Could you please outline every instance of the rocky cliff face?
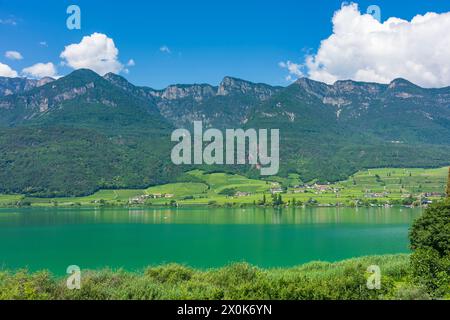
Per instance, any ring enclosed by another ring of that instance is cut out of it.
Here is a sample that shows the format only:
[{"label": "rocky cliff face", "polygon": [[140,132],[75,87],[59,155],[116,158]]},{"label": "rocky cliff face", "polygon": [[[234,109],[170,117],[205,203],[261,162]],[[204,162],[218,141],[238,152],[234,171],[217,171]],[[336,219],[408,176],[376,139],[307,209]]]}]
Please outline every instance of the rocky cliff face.
[{"label": "rocky cliff face", "polygon": [[235,94],[251,95],[262,101],[266,100],[272,96],[277,90],[277,89],[271,86],[263,84],[257,84],[246,81],[240,79],[229,77],[225,77],[218,87],[217,94],[219,96],[225,96]]},{"label": "rocky cliff face", "polygon": [[404,119],[408,118],[407,122],[412,121],[412,117],[417,118],[413,121],[421,121],[416,117],[437,118],[443,118],[450,121],[450,87],[438,89],[426,89],[419,87],[404,79],[395,79],[389,84],[365,83],[348,80],[344,81],[337,81],[333,86],[307,79],[299,79],[294,85],[300,87],[304,93],[301,99],[306,100],[315,98],[325,105],[333,107],[338,120],[350,123],[360,122],[370,127],[376,123],[404,123]]},{"label": "rocky cliff face", "polygon": [[122,77],[114,74],[106,74],[105,79],[134,95],[151,100],[156,104],[161,114],[170,122],[177,127],[188,127],[192,125],[193,121],[203,121],[206,126],[214,126],[219,128],[223,128],[232,125],[243,125],[248,118],[250,110],[260,103],[268,99],[282,88],[261,84],[257,84],[231,77],[225,77],[218,87],[207,84],[179,85],[172,85],[162,90],[157,90],[146,87],[136,87],[131,84]]},{"label": "rocky cliff face", "polygon": [[19,78],[14,78],[0,77],[0,97],[5,96],[11,95],[28,91],[34,88],[42,86],[50,82],[51,82],[55,79],[47,77],[37,80],[33,79]]},{"label": "rocky cliff face", "polygon": [[[388,84],[366,83],[347,80],[330,85],[304,78],[298,80],[289,87],[284,88],[255,83],[231,77],[225,77],[217,87],[207,84],[173,85],[161,90],[135,86],[122,77],[111,73],[101,78],[88,72],[75,73],[57,81],[50,78],[35,80],[20,78],[0,78],[0,110],[14,110],[23,114],[23,119],[29,119],[53,109],[65,102],[82,97],[85,103],[96,104],[113,107],[119,104],[114,98],[105,93],[108,84],[113,84],[134,99],[141,105],[156,111],[176,127],[188,127],[195,121],[203,121],[206,125],[220,128],[244,126],[260,106],[268,102],[274,105],[274,110],[263,110],[265,117],[275,117],[278,112],[291,123],[306,116],[304,110],[311,106],[311,112],[324,108],[327,116],[332,112],[336,121],[366,130],[375,127],[380,131],[382,124],[397,127],[396,123],[409,127],[408,123],[428,122],[435,127],[442,126],[443,122],[450,121],[450,88],[434,89],[423,89],[404,79],[397,79]],[[295,94],[288,110],[284,100],[291,91]],[[404,127],[386,135],[390,137],[403,136],[400,132]],[[97,83],[102,85],[100,90],[96,90]],[[44,90],[31,91],[36,88],[44,88]]]},{"label": "rocky cliff face", "polygon": [[[168,126],[167,122],[162,118],[155,104],[148,100],[137,96],[110,83],[92,71],[88,70],[78,70],[65,77],[54,81],[44,80],[31,82],[34,88],[11,95],[0,97],[0,124],[5,124],[9,126],[15,126],[30,121],[70,123],[72,118],[74,122],[83,122],[106,126],[108,121],[127,122],[131,119],[139,122],[143,120],[147,121],[150,115],[155,119],[151,122],[154,127],[159,127],[158,123],[161,122],[163,126]],[[136,88],[130,85],[130,89]],[[132,126],[133,123],[126,123]]]}]

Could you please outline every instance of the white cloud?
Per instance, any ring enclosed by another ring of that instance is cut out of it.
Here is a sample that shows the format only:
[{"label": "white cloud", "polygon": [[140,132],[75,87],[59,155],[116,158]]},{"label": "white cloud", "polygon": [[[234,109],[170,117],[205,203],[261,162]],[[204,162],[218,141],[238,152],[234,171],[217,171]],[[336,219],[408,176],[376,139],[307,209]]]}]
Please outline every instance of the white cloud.
[{"label": "white cloud", "polygon": [[18,73],[6,64],[0,63],[0,76],[5,77],[17,77],[18,75]]},{"label": "white cloud", "polygon": [[45,47],[49,46],[48,45],[46,41],[42,41],[38,43],[40,44],[38,45]]},{"label": "white cloud", "polygon": [[171,54],[171,50],[170,49],[167,45],[164,45],[160,47],[160,51],[164,53]]},{"label": "white cloud", "polygon": [[13,18],[7,18],[5,19],[0,19],[0,24],[4,25],[8,25],[15,26],[17,25],[17,21]]},{"label": "white cloud", "polygon": [[132,59],[130,59],[127,64],[127,66],[131,67],[135,66],[135,61]]},{"label": "white cloud", "polygon": [[20,52],[14,51],[8,51],[5,53],[5,57],[12,60],[22,60],[23,58],[23,57]]},{"label": "white cloud", "polygon": [[295,79],[290,75],[288,75],[285,77],[285,81],[289,82],[293,82],[297,80]]},{"label": "white cloud", "polygon": [[[351,4],[343,7],[333,15],[333,34],[322,42],[316,54],[307,56],[304,62],[298,68],[294,67],[288,68],[291,74],[298,76],[297,71],[304,69],[304,74],[312,79],[329,83],[344,79],[352,79],[358,81],[362,81],[388,83],[396,78],[402,77],[424,87],[438,87],[450,85],[450,21],[450,12],[441,14],[431,13],[416,16],[410,21],[392,17],[382,23],[369,14],[361,14],[356,4]],[[288,61],[285,66],[290,66]]]},{"label": "white cloud", "polygon": [[116,47],[113,40],[104,34],[98,33],[93,33],[92,35],[83,37],[80,43],[66,46],[64,50],[60,55],[66,65],[74,69],[88,68],[94,71],[101,75],[111,72],[118,73],[124,69],[124,67],[118,59],[119,50]]},{"label": "white cloud", "polygon": [[300,77],[304,76],[303,72],[301,71],[302,67],[302,65],[294,63],[290,61],[286,61],[288,62],[280,62],[279,65],[281,68],[285,68],[290,72],[288,73],[292,74],[287,77],[286,78],[287,81],[291,81],[292,79],[291,75],[298,76],[296,77]]},{"label": "white cloud", "polygon": [[50,63],[38,63],[32,66],[22,69],[22,73],[26,76],[34,78],[40,78],[49,77],[56,78],[58,77],[56,68],[53,63],[49,62]]}]

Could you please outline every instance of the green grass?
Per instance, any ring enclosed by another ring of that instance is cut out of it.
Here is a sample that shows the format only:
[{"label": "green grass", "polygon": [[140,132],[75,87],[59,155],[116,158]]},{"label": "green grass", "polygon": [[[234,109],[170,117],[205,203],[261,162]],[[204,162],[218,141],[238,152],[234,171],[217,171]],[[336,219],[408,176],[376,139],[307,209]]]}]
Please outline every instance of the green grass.
[{"label": "green grass", "polygon": [[[312,191],[302,194],[286,195],[286,199],[290,199],[294,198],[298,201],[307,201],[310,197],[316,200],[320,203],[344,203],[358,199],[370,199],[367,195],[374,194],[380,194],[386,192],[386,196],[375,198],[380,202],[388,202],[394,200],[400,200],[409,195],[417,197],[425,193],[437,193],[444,194],[447,179],[448,167],[434,169],[422,169],[418,168],[404,169],[387,168],[381,169],[371,169],[358,172],[347,180],[330,185],[330,189],[337,189],[337,192],[333,191],[320,192]],[[439,196],[430,196],[429,198],[433,200],[439,199]],[[290,188],[291,193],[294,190]]]},{"label": "green grass", "polygon": [[[195,179],[198,183],[190,182],[170,184],[153,187],[146,190],[146,193],[151,194],[157,193],[166,194],[172,194],[176,197],[172,199],[155,199],[149,200],[154,204],[164,204],[171,200],[175,200],[179,203],[186,205],[205,205],[213,201],[222,204],[229,201],[229,197],[218,194],[225,189],[235,189],[236,191],[247,192],[251,194],[251,197],[236,198],[236,202],[241,203],[249,203],[249,199],[259,199],[264,192],[268,192],[271,186],[269,182],[258,180],[250,179],[243,176],[223,173],[206,173],[200,170],[195,170],[187,173],[187,177]],[[185,196],[191,196],[188,200]]]},{"label": "green grass", "polygon": [[145,190],[145,194],[158,194],[156,193],[165,194],[172,194],[178,198],[185,196],[192,195],[194,196],[203,194],[207,192],[208,186],[203,183],[172,183],[174,184],[169,184],[158,186],[152,187]]},{"label": "green grass", "polygon": [[215,173],[207,174],[199,170],[195,170],[188,173],[188,175],[192,176],[204,182],[210,187],[211,191],[217,194],[221,192],[223,189],[230,188],[234,188],[240,191],[244,192],[259,193],[267,191],[271,187],[267,182],[259,180],[250,179],[240,175],[236,175],[223,173]]},{"label": "green grass", "polygon": [[[117,270],[81,271],[81,290],[67,290],[65,279],[57,278],[44,271],[30,274],[26,271],[0,271],[0,300],[11,299],[136,299],[151,300],[166,299],[170,300],[191,299],[222,299],[226,300],[249,299],[261,300],[266,299],[284,300],[323,299],[363,300],[367,299],[428,298],[427,294],[421,289],[408,282],[409,272],[409,255],[387,255],[381,256],[357,258],[335,263],[315,262],[292,268],[261,269],[245,263],[233,264],[219,269],[199,270],[174,264],[152,267],[136,273]],[[372,265],[378,265],[382,271],[381,290],[369,290],[366,285],[368,276],[367,268]]]},{"label": "green grass", "polygon": [[[349,179],[336,185],[344,187],[347,190],[353,192],[357,191],[361,192],[367,189],[377,192],[387,191],[394,194],[409,193],[434,192],[444,192],[447,179],[448,167],[436,169],[372,169],[359,172]],[[356,182],[355,186],[352,181]],[[379,178],[377,181],[377,174]]]},{"label": "green grass", "polygon": [[13,203],[17,203],[19,201],[24,197],[20,195],[4,195],[0,194],[0,205],[5,205]]},{"label": "green grass", "polygon": [[103,201],[113,203],[127,203],[130,198],[145,194],[144,190],[136,189],[129,189],[125,190],[101,190],[89,196],[81,197],[50,198],[43,198],[27,197],[23,200],[31,202],[33,206],[44,206],[53,205],[56,203],[59,205],[67,206],[72,205],[93,205],[99,203]]},{"label": "green grass", "polygon": [[[180,205],[207,205],[213,203],[219,205],[249,205],[262,200],[264,194],[270,203],[270,190],[276,183],[286,188],[287,192],[282,195],[284,201],[294,201],[305,203],[312,199],[323,205],[332,205],[339,204],[350,205],[357,200],[384,203],[398,202],[410,195],[416,198],[425,193],[444,193],[448,171],[447,167],[434,169],[422,169],[418,168],[404,169],[388,168],[364,170],[358,172],[344,181],[329,185],[329,190],[323,192],[313,189],[307,189],[307,193],[294,193],[294,186],[302,184],[297,174],[290,174],[287,178],[273,177],[268,180],[257,180],[234,174],[220,173],[206,173],[200,170],[193,170],[185,174],[186,179],[192,182],[183,182],[154,186],[146,189],[128,190],[101,190],[92,195],[84,197],[60,198],[25,198],[20,195],[0,195],[0,206],[14,205],[20,200],[30,203],[34,206],[48,206],[52,205],[71,206],[76,205],[89,206],[102,204],[117,205],[127,205],[129,199],[146,194],[172,194],[174,198],[149,199],[146,204],[163,205],[175,201]],[[219,193],[225,189],[232,189],[236,191],[247,192],[249,196],[239,197],[228,197]],[[372,199],[370,195],[385,193],[387,194]],[[438,200],[440,196],[430,196],[430,200]],[[313,181],[307,184],[313,185]]]}]

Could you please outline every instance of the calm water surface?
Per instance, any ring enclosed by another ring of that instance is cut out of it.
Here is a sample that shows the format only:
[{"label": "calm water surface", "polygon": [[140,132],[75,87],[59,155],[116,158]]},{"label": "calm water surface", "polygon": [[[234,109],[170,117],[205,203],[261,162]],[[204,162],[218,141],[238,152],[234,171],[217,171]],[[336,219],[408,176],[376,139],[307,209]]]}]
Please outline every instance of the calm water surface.
[{"label": "calm water surface", "polygon": [[359,256],[408,252],[408,230],[413,220],[421,214],[421,210],[400,208],[378,209],[323,208],[275,210],[271,209],[144,209],[32,209],[0,209],[0,267],[12,269],[27,267],[31,270],[48,269],[57,274],[64,274],[68,265],[79,265],[83,270],[107,267],[137,270],[149,265],[173,262],[181,263],[200,268],[219,267],[231,262],[244,261],[263,267],[279,267],[292,266],[315,260],[335,261]]}]

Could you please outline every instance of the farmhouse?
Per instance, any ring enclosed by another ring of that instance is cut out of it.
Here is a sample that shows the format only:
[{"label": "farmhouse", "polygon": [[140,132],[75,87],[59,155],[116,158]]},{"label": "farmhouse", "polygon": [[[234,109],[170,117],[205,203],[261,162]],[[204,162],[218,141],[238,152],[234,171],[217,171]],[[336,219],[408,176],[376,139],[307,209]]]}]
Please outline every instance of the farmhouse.
[{"label": "farmhouse", "polygon": [[427,197],[442,197],[446,196],[442,193],[436,192],[426,192],[428,193],[423,193],[422,196]]},{"label": "farmhouse", "polygon": [[246,197],[251,195],[251,194],[247,192],[243,192],[239,191],[237,192],[236,192],[235,196],[238,197]]},{"label": "farmhouse", "polygon": [[382,193],[369,193],[365,194],[365,197],[368,198],[384,198],[388,196],[389,194],[388,192],[384,192]]},{"label": "farmhouse", "polygon": [[281,188],[274,188],[270,189],[270,191],[272,194],[276,194],[283,193],[283,189]]},{"label": "farmhouse", "polygon": [[134,197],[130,199],[129,199],[128,203],[131,204],[144,204],[147,199],[150,198],[150,195],[142,195]]},{"label": "farmhouse", "polygon": [[331,188],[327,185],[323,185],[315,184],[314,187],[317,191],[322,192],[324,192],[330,189]]}]

